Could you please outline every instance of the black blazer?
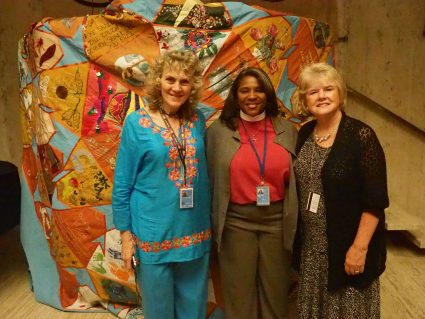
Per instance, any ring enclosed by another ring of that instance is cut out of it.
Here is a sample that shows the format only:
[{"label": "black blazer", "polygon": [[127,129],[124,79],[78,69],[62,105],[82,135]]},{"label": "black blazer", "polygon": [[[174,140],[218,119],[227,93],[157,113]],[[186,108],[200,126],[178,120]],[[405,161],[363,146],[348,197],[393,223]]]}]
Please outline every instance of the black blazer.
[{"label": "black blazer", "polygon": [[[328,278],[328,290],[333,291],[345,286],[353,286],[359,288],[367,287],[374,280],[385,270],[386,255],[385,232],[385,219],[384,210],[389,204],[387,189],[386,165],[384,152],[373,130],[363,122],[352,118],[343,113],[334,143],[327,159],[324,164],[321,174],[326,212],[329,269]],[[364,273],[357,276],[349,276],[345,273],[344,266],[346,253],[353,242],[357,232],[361,216],[364,211],[374,213],[379,219],[378,226],[369,244],[366,260]],[[307,139],[313,132],[316,121],[307,122],[300,130],[296,150],[297,155]],[[299,260],[302,237],[302,227],[298,227],[294,250],[299,258],[295,258],[295,266],[299,269]]]}]

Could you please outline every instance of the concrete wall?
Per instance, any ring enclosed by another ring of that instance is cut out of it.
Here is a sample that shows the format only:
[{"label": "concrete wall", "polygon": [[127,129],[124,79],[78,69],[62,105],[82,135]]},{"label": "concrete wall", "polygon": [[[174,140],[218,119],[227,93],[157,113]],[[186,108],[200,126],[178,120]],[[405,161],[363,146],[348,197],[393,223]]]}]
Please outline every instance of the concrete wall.
[{"label": "concrete wall", "polygon": [[348,82],[350,86],[419,128],[425,132],[425,0],[377,0],[373,1],[359,0],[350,0],[349,4],[347,53],[350,61],[346,69]]},{"label": "concrete wall", "polygon": [[[386,153],[390,200],[390,210],[392,216],[404,221],[407,226],[411,221],[410,216],[416,217],[415,224],[419,222],[425,225],[425,59],[425,1],[411,0],[400,1],[392,0],[351,0],[345,2],[347,15],[346,22],[347,41],[342,45],[345,55],[343,72],[349,86],[359,94],[350,94],[347,112],[369,124],[375,129]],[[425,226],[422,226],[422,233],[425,233]],[[420,239],[425,243],[425,238]]]},{"label": "concrete wall", "polygon": [[[380,105],[355,94],[349,94],[348,105],[347,110],[348,114],[358,118],[371,125],[377,134],[384,149],[387,161],[388,183],[390,202],[389,214],[387,214],[387,219],[390,224],[398,224],[396,226],[404,224],[406,228],[411,228],[410,224],[425,223],[425,215],[424,211],[425,199],[425,133],[391,115]],[[421,235],[418,240],[424,241]]]}]

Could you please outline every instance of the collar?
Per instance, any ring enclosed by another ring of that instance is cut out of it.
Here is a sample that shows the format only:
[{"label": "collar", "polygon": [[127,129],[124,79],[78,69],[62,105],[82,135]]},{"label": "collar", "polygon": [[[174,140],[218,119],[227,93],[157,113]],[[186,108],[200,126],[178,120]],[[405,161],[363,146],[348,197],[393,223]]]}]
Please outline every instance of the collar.
[{"label": "collar", "polygon": [[250,116],[245,113],[241,110],[240,111],[240,118],[248,122],[257,122],[263,120],[266,116],[266,112],[264,111],[261,113],[255,116]]}]

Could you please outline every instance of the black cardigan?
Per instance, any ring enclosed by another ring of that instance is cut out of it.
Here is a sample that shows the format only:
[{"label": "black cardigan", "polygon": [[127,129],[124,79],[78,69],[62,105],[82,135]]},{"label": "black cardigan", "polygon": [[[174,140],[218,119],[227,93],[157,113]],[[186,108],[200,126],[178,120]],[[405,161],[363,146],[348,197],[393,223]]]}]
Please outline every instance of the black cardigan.
[{"label": "black cardigan", "polygon": [[[352,118],[343,113],[334,143],[327,159],[322,169],[321,176],[323,187],[326,212],[329,269],[328,274],[328,290],[333,291],[345,286],[353,286],[359,288],[365,288],[385,270],[386,255],[385,232],[385,219],[384,210],[389,204],[387,189],[386,164],[383,150],[373,130],[361,121]],[[380,219],[377,228],[369,244],[366,260],[364,273],[356,276],[350,276],[345,273],[344,266],[346,253],[353,242],[357,232],[361,216],[364,211],[373,213]],[[299,133],[296,150],[297,155],[308,137],[312,134],[316,121],[311,121],[303,126]],[[295,258],[295,267],[299,269],[302,228],[299,226],[294,246]]]}]

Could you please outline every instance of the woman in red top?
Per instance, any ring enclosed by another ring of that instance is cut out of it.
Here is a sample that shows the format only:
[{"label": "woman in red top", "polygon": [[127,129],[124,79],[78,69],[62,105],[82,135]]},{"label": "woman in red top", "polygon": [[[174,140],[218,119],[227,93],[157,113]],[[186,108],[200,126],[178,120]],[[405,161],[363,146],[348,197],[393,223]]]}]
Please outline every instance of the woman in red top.
[{"label": "woman in red top", "polygon": [[287,314],[287,292],[289,283],[290,253],[296,228],[297,216],[297,198],[292,163],[295,157],[296,130],[292,124],[280,117],[274,88],[267,74],[259,68],[249,68],[242,71],[235,79],[225,103],[220,119],[211,125],[207,134],[207,155],[210,175],[213,191],[213,232],[218,251],[220,272],[227,319],[285,318]]}]

